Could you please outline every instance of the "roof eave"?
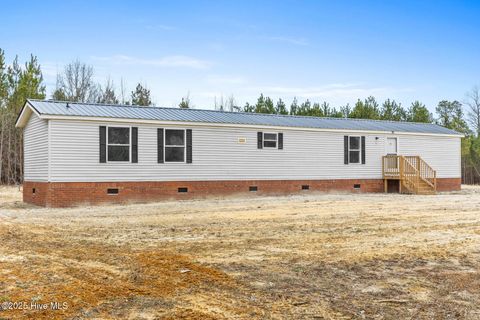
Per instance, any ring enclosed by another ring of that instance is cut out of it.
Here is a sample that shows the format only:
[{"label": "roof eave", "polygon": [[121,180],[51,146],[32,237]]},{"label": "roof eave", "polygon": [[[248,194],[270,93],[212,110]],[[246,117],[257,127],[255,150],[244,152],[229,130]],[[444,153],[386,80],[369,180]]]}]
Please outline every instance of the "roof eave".
[{"label": "roof eave", "polygon": [[24,128],[28,122],[29,119],[32,113],[33,113],[39,117],[39,118],[43,118],[36,108],[31,104],[29,99],[27,99],[24,104],[19,114],[15,123],[15,127],[20,128]]}]

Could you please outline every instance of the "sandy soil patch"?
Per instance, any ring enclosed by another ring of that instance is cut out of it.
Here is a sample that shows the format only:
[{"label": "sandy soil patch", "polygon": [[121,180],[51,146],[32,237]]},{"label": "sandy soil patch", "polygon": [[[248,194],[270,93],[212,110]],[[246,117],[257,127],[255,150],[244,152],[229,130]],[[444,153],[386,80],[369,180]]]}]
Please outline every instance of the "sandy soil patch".
[{"label": "sandy soil patch", "polygon": [[480,187],[465,187],[461,192],[445,193],[434,196],[418,196],[383,194],[305,194],[287,197],[232,198],[62,209],[38,208],[22,204],[19,189],[0,187],[0,300],[45,303],[55,301],[68,303],[66,310],[0,310],[0,318],[62,319],[176,319],[180,318],[217,319],[457,319],[480,319]]}]

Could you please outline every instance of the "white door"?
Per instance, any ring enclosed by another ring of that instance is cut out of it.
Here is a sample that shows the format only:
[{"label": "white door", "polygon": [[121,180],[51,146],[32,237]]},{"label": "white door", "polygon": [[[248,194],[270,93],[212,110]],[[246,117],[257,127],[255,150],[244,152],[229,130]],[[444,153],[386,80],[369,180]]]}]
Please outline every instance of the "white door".
[{"label": "white door", "polygon": [[398,151],[398,142],[396,137],[387,137],[387,141],[386,152],[388,154],[392,154],[396,155]]}]

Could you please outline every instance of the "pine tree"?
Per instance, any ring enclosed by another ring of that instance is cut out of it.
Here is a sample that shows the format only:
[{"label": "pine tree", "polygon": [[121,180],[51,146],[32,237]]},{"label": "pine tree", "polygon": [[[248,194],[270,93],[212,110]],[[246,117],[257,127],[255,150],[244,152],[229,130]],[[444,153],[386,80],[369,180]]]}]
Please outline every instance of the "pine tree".
[{"label": "pine tree", "polygon": [[297,115],[306,116],[312,115],[311,114],[311,103],[308,99],[302,103],[301,104],[297,111]]},{"label": "pine tree", "polygon": [[298,102],[296,97],[295,96],[291,104],[290,109],[290,115],[297,115],[298,113]]},{"label": "pine tree", "polygon": [[267,97],[265,100],[265,109],[263,113],[271,114],[275,114],[276,112],[273,101],[270,97]]},{"label": "pine tree", "polygon": [[414,101],[408,110],[407,115],[407,121],[413,122],[417,122],[432,123],[433,121],[433,116],[426,107],[425,105],[418,101]]},{"label": "pine tree", "polygon": [[152,103],[150,94],[150,90],[144,87],[139,83],[138,83],[135,90],[131,92],[131,97],[132,105],[145,106],[150,106]]},{"label": "pine tree", "polygon": [[8,94],[8,83],[7,66],[5,60],[5,55],[4,50],[0,49],[0,109],[6,107]]},{"label": "pine tree", "polygon": [[348,103],[344,106],[342,106],[341,105],[339,113],[340,112],[342,116],[341,117],[345,118],[349,118],[352,110],[351,106]]},{"label": "pine tree", "polygon": [[369,97],[363,101],[359,99],[355,105],[355,106],[349,115],[350,118],[369,119],[379,119],[380,117],[379,106],[377,102],[374,97],[371,96]]},{"label": "pine tree", "polygon": [[251,113],[255,112],[255,106],[250,104],[248,103],[250,102],[246,102],[246,103],[243,109],[243,112]]},{"label": "pine tree", "polygon": [[286,105],[282,99],[280,98],[277,102],[276,104],[275,111],[276,114],[287,115],[289,114],[288,109],[287,111]]},{"label": "pine tree", "polygon": [[18,105],[22,103],[21,98],[18,91],[18,86],[22,72],[21,68],[18,62],[18,57],[17,55],[11,65],[7,69],[7,74],[8,96],[7,109],[11,111],[15,112],[18,107]]},{"label": "pine tree", "polygon": [[457,101],[450,101],[444,100],[440,101],[436,109],[436,111],[439,117],[437,123],[443,126],[467,135],[472,133],[463,117],[463,112],[461,103]]},{"label": "pine tree", "polygon": [[380,119],[385,120],[400,121],[405,120],[407,119],[407,115],[406,111],[402,108],[401,104],[399,104],[394,100],[387,99],[383,104],[380,113]]},{"label": "pine tree", "polygon": [[329,103],[328,103],[325,101],[324,101],[321,106],[321,116],[326,117],[330,117],[332,112],[332,108],[331,110]]},{"label": "pine tree", "polygon": [[315,102],[312,106],[308,115],[311,116],[322,117],[323,115],[323,113],[321,105],[319,103]]},{"label": "pine tree", "polygon": [[332,108],[329,113],[328,117],[335,118],[341,118],[345,117],[345,116],[344,112],[340,109],[340,110],[335,109],[337,108]]},{"label": "pine tree", "polygon": [[255,106],[255,112],[258,113],[274,114],[275,112],[275,108],[272,99],[268,97],[265,98],[263,94],[261,94],[257,101],[256,105]]},{"label": "pine tree", "polygon": [[21,183],[23,176],[23,135],[22,130],[15,129],[15,122],[19,112],[28,98],[41,99],[45,99],[45,88],[40,66],[36,57],[32,56],[22,69],[17,56],[10,67],[6,67],[3,50],[0,50],[0,183],[14,184]]}]

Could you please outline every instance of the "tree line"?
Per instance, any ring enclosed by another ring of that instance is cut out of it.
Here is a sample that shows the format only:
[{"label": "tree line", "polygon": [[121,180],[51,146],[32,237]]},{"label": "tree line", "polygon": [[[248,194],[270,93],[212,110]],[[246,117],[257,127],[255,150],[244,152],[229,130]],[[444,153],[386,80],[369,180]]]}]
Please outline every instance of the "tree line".
[{"label": "tree line", "polygon": [[[334,108],[327,102],[312,102],[308,99],[300,103],[295,97],[289,105],[282,99],[275,101],[262,93],[254,104],[247,103],[243,106],[239,106],[233,97],[214,99],[214,109],[227,111],[287,115],[365,119],[435,123],[462,133],[466,136],[462,141],[462,179],[464,183],[480,183],[480,89],[475,87],[467,93],[464,102],[443,100],[437,104],[434,115],[421,101],[414,101],[406,108],[391,98],[379,103],[373,96],[358,100],[352,107],[348,104]],[[46,99],[47,95],[40,65],[36,56],[31,55],[29,60],[22,65],[16,56],[11,64],[6,64],[4,51],[0,50],[0,184],[18,184],[22,182],[23,172],[23,141],[22,130],[15,129],[15,121],[26,99]],[[113,81],[107,78],[103,84],[94,81],[94,68],[78,60],[68,63],[57,76],[56,86],[50,98],[62,101],[149,106],[153,104],[150,90],[144,84],[138,83],[134,89],[128,93],[122,78],[118,91]],[[193,108],[192,103],[188,92],[178,104],[178,108]]]},{"label": "tree line", "polygon": [[[23,132],[15,127],[16,119],[24,104],[26,99],[47,99],[46,89],[40,65],[36,56],[31,55],[29,60],[21,65],[17,55],[10,64],[6,63],[4,50],[0,49],[0,184],[21,184],[23,177]],[[96,103],[146,105],[152,105],[150,90],[140,83],[127,96],[123,81],[121,81],[119,94],[117,93],[113,81],[107,79],[104,85],[94,82],[94,68],[77,60],[66,65],[63,71],[57,75],[56,87],[50,98],[57,100],[75,102]]]}]

